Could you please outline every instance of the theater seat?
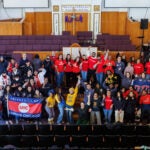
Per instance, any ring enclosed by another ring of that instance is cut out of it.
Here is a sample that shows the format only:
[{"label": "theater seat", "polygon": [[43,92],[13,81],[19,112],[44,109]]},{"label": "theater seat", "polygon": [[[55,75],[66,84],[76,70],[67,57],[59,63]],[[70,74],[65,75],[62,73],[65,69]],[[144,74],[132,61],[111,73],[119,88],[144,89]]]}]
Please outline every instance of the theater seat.
[{"label": "theater seat", "polygon": [[8,135],[9,133],[9,129],[8,125],[0,125],[0,135]]},{"label": "theater seat", "polygon": [[71,141],[70,146],[73,147],[78,147],[78,148],[82,147],[86,147],[87,143],[87,136],[85,135],[72,135],[71,137]]},{"label": "theater seat", "polygon": [[52,135],[38,135],[38,146],[41,147],[50,147],[54,145],[54,136]]},{"label": "theater seat", "polygon": [[88,138],[87,147],[95,148],[102,147],[104,146],[103,137],[102,135],[88,135]]},{"label": "theater seat", "polygon": [[65,148],[65,145],[69,145],[70,143],[70,136],[68,135],[55,135],[54,139],[55,143],[54,141],[55,145],[57,145],[59,147]]},{"label": "theater seat", "polygon": [[21,135],[7,135],[4,137],[5,145],[12,145],[17,147],[21,147],[22,145],[21,139]]},{"label": "theater seat", "polygon": [[38,125],[38,134],[41,135],[51,135],[52,133],[52,131],[50,129],[50,125],[46,124],[44,125],[40,124],[42,125]]},{"label": "theater seat", "polygon": [[37,134],[37,126],[34,124],[27,124],[23,125],[23,134],[26,135],[33,135]]},{"label": "theater seat", "polygon": [[23,131],[22,125],[17,124],[19,125],[13,124],[15,125],[10,125],[10,135],[22,135]]},{"label": "theater seat", "polygon": [[37,136],[31,135],[22,135],[21,142],[22,140],[22,147],[30,147],[28,148],[33,147],[37,147],[38,145],[38,141]]},{"label": "theater seat", "polygon": [[122,135],[121,138],[121,147],[126,147],[131,148],[135,147],[137,143],[137,139],[136,135]]},{"label": "theater seat", "polygon": [[63,125],[52,125],[52,134],[55,135],[65,135],[65,126]]},{"label": "theater seat", "polygon": [[137,136],[137,146],[144,146],[142,145],[146,146],[150,146],[150,135],[145,136],[141,135],[139,136]]}]

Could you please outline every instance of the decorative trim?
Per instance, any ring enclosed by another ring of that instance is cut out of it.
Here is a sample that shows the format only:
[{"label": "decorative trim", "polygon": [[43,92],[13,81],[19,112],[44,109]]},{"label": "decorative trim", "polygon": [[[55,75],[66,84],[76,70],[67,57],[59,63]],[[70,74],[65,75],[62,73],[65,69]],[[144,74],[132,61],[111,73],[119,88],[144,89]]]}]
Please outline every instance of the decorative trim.
[{"label": "decorative trim", "polygon": [[54,35],[59,35],[59,15],[60,14],[57,13],[53,14],[53,26],[54,30],[52,31],[54,31]]},{"label": "decorative trim", "polygon": [[94,19],[93,22],[94,22],[93,26],[94,38],[96,38],[96,36],[99,32],[99,30],[100,18],[99,19],[100,15],[101,14],[96,13],[94,14],[92,15],[94,15]]},{"label": "decorative trim", "polygon": [[61,10],[62,8],[62,12],[91,12],[91,5],[62,5]]},{"label": "decorative trim", "polygon": [[100,11],[100,5],[94,5],[94,11]]},{"label": "decorative trim", "polygon": [[59,6],[57,5],[53,5],[53,12],[59,12]]}]

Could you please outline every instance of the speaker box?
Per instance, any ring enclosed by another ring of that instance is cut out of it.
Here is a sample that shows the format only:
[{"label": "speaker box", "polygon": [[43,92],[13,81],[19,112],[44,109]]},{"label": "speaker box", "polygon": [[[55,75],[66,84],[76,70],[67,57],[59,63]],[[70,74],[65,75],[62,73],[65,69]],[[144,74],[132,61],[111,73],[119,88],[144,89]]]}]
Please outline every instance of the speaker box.
[{"label": "speaker box", "polygon": [[140,25],[140,29],[148,29],[148,19],[141,19]]}]

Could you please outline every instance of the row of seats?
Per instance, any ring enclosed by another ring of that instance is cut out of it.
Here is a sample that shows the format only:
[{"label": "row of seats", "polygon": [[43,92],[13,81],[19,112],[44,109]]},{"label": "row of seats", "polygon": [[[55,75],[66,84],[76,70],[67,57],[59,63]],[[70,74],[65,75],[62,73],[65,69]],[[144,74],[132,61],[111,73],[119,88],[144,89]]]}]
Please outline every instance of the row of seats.
[{"label": "row of seats", "polygon": [[107,135],[137,135],[135,136],[141,135],[145,136],[150,135],[150,127],[148,126],[139,126],[129,125],[131,126],[124,125],[120,126],[116,125],[105,126],[107,125],[60,125],[38,124],[40,125],[32,124],[25,124],[23,125],[0,125],[0,135],[42,135],[58,135],[56,134],[63,135],[102,135],[100,136]]},{"label": "row of seats", "polygon": [[39,136],[31,135],[7,135],[3,136],[0,136],[0,146],[2,147],[6,145],[13,145],[17,147],[50,147],[54,145],[56,145],[59,147],[65,147],[63,146],[68,145],[71,147],[75,146],[80,148],[81,147],[85,147],[83,148],[89,147],[93,148],[102,147],[108,147],[112,148],[117,147],[125,147],[132,148],[136,146],[147,145],[145,146],[150,146],[149,140],[150,138],[150,136],[133,136],[135,135],[130,136],[126,136],[126,135],[119,137],[120,136],[108,135],[104,136],[98,135],[100,136],[91,135],[85,136],[87,135],[71,135],[73,136],[67,135],[54,135],[56,136],[50,135],[37,135]]},{"label": "row of seats", "polygon": [[63,49],[63,47],[69,47],[70,45],[71,44],[66,44],[60,45],[54,44],[50,45],[52,44],[22,44],[18,45],[20,44],[16,45],[18,44],[14,45],[11,44],[7,45],[0,45],[0,53],[13,53],[13,51],[23,51],[21,50],[30,51],[51,51],[49,50],[54,51],[59,51]]},{"label": "row of seats", "polygon": [[0,51],[1,53],[5,53],[10,52],[16,50],[30,50],[30,51],[35,50],[38,51],[36,50],[50,51],[48,50],[58,51],[62,50],[63,47],[68,47],[74,43],[78,43],[80,41],[78,41],[76,36],[66,35],[53,35],[49,36],[0,36]]},{"label": "row of seats", "polygon": [[57,39],[55,40],[0,40],[0,45],[8,45],[12,44],[10,45],[21,44],[34,44],[32,45],[37,44],[44,44],[42,45],[48,44],[53,45],[51,44],[58,45],[56,44],[60,45],[67,44],[71,44],[79,41],[76,39],[65,39],[63,40]]},{"label": "row of seats", "polygon": [[80,42],[81,39],[81,41],[88,40],[93,40],[93,32],[91,31],[78,31],[77,34],[77,38]]},{"label": "row of seats", "polygon": [[97,37],[96,44],[99,49],[104,50],[102,49],[117,50],[125,51],[128,50],[132,51],[136,50],[136,49],[135,45],[132,44],[130,39],[129,35],[116,35],[104,34],[100,34],[102,35],[97,35]]},{"label": "row of seats", "polygon": [[76,40],[77,38],[77,36],[67,35],[0,35],[0,40],[64,40],[62,39],[68,40],[66,39],[70,40],[68,39]]},{"label": "row of seats", "polygon": [[132,50],[134,51],[136,48],[135,46],[131,44],[130,38],[129,35],[111,35],[107,34],[97,35],[97,37],[96,44],[92,44],[93,40],[93,35],[92,31],[79,31],[78,33],[77,31],[77,36],[73,36],[68,34],[60,35],[33,35],[13,36],[0,36],[0,53],[7,53],[16,50],[25,50],[36,51],[38,50],[47,51],[51,50],[56,51],[62,50],[63,47],[67,47],[75,43],[85,44],[85,41],[88,42],[90,41],[90,45],[98,47],[99,50],[103,50],[107,49],[112,50],[119,50],[123,51]]}]

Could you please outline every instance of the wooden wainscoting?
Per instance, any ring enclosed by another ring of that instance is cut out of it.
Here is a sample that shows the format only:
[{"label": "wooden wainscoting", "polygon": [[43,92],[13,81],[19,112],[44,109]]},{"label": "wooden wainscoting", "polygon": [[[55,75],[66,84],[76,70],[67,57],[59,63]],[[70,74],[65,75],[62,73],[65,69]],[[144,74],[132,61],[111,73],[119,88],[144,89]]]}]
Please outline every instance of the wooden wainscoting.
[{"label": "wooden wainscoting", "polygon": [[0,23],[0,35],[22,35],[22,24],[19,20],[19,22],[5,21],[7,22],[3,21],[1,22]]}]

